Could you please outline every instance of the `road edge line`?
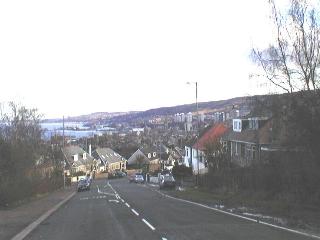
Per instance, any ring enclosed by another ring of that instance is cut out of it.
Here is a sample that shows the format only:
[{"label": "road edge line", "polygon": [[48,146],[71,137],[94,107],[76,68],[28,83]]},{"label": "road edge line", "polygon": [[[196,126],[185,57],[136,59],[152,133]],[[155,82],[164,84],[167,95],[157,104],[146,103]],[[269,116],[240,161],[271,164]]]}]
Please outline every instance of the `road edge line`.
[{"label": "road edge line", "polygon": [[22,240],[31,232],[37,227],[45,220],[56,211],[64,204],[72,198],[76,193],[77,192],[73,192],[66,198],[57,204],[42,215],[36,220],[23,229],[20,233],[16,234],[11,240]]},{"label": "road edge line", "polygon": [[305,236],[312,238],[320,239],[320,236],[313,234],[311,234],[288,228],[276,225],[262,221],[258,221],[258,220],[246,217],[236,214],[232,213],[222,210],[211,207],[207,205],[195,202],[188,200],[175,197],[162,193],[159,191],[155,190],[155,191],[164,196],[175,200],[180,201],[198,206],[205,208],[224,214],[233,216],[239,218],[249,221],[262,224],[270,227],[282,230],[293,233]]}]

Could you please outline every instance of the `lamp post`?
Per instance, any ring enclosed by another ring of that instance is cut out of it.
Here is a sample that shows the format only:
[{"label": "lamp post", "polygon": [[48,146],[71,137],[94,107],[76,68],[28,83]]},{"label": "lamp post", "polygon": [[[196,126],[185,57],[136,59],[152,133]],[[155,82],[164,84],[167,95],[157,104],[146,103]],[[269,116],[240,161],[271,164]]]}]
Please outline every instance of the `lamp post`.
[{"label": "lamp post", "polygon": [[[187,84],[195,84],[195,88],[196,92],[195,91],[196,99],[196,107],[197,125],[197,129],[196,138],[198,142],[199,138],[198,140],[199,136],[199,120],[198,103],[198,82],[187,82]],[[199,157],[198,146],[196,146],[197,156],[197,185],[199,185]]]},{"label": "lamp post", "polygon": [[[64,159],[63,164],[63,187],[65,190],[66,185],[65,172],[66,159]],[[63,148],[62,148],[63,150],[61,151],[64,151],[65,143],[64,126],[64,115],[63,118],[63,144],[62,142]]]}]

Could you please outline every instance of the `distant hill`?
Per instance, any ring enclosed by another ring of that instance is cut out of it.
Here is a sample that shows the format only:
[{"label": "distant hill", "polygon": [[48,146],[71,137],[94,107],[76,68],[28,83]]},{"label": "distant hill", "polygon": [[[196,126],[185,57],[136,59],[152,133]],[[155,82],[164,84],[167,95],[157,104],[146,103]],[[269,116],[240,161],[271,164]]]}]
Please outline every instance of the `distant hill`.
[{"label": "distant hill", "polygon": [[[168,107],[164,107],[152,109],[144,111],[120,112],[99,112],[78,116],[65,118],[65,121],[82,122],[130,122],[134,121],[138,119],[144,119],[151,118],[157,116],[164,116],[173,115],[177,113],[181,113],[196,112],[196,107],[195,103],[193,104],[188,104]],[[231,99],[215,101],[203,102],[198,103],[199,113],[211,113],[219,111],[228,111],[233,108],[240,109],[248,109],[250,100],[253,97],[237,97]],[[47,119],[46,122],[53,122],[60,121],[63,119]]]},{"label": "distant hill", "polygon": [[[188,104],[169,107],[164,107],[133,113],[114,117],[109,120],[115,122],[130,122],[139,119],[146,119],[158,116],[164,116],[173,115],[177,113],[181,113],[196,112],[196,103],[192,104]],[[198,107],[199,113],[211,113],[221,111],[228,111],[233,108],[240,109],[248,109],[249,107],[250,101],[253,97],[239,97],[235,98],[224,100],[205,102],[198,103]]]}]

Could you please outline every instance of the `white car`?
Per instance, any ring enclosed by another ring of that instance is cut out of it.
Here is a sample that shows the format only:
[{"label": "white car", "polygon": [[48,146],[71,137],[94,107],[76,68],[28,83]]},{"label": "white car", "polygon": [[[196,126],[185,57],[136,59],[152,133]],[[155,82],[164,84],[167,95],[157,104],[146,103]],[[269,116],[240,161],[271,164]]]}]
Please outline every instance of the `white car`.
[{"label": "white car", "polygon": [[134,178],[134,182],[137,183],[143,183],[144,182],[144,178],[142,174],[136,174]]}]

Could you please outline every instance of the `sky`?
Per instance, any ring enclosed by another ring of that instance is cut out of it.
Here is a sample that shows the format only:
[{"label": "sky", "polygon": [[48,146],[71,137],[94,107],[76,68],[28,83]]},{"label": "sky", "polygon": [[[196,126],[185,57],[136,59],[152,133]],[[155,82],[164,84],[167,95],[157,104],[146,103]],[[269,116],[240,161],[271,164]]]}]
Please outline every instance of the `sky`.
[{"label": "sky", "polygon": [[249,57],[252,47],[265,48],[272,39],[272,30],[269,17],[270,13],[267,0],[192,1],[188,0],[131,0],[103,1],[64,0],[48,1],[40,0],[18,1],[0,1],[0,81],[1,85],[0,103],[14,101],[28,107],[37,108],[47,118],[59,118],[63,116],[72,116],[96,112],[134,111],[160,107],[195,103],[195,84],[187,85],[186,82],[198,82],[198,102],[219,100],[242,96],[266,93],[266,86],[249,77],[255,67]]}]

